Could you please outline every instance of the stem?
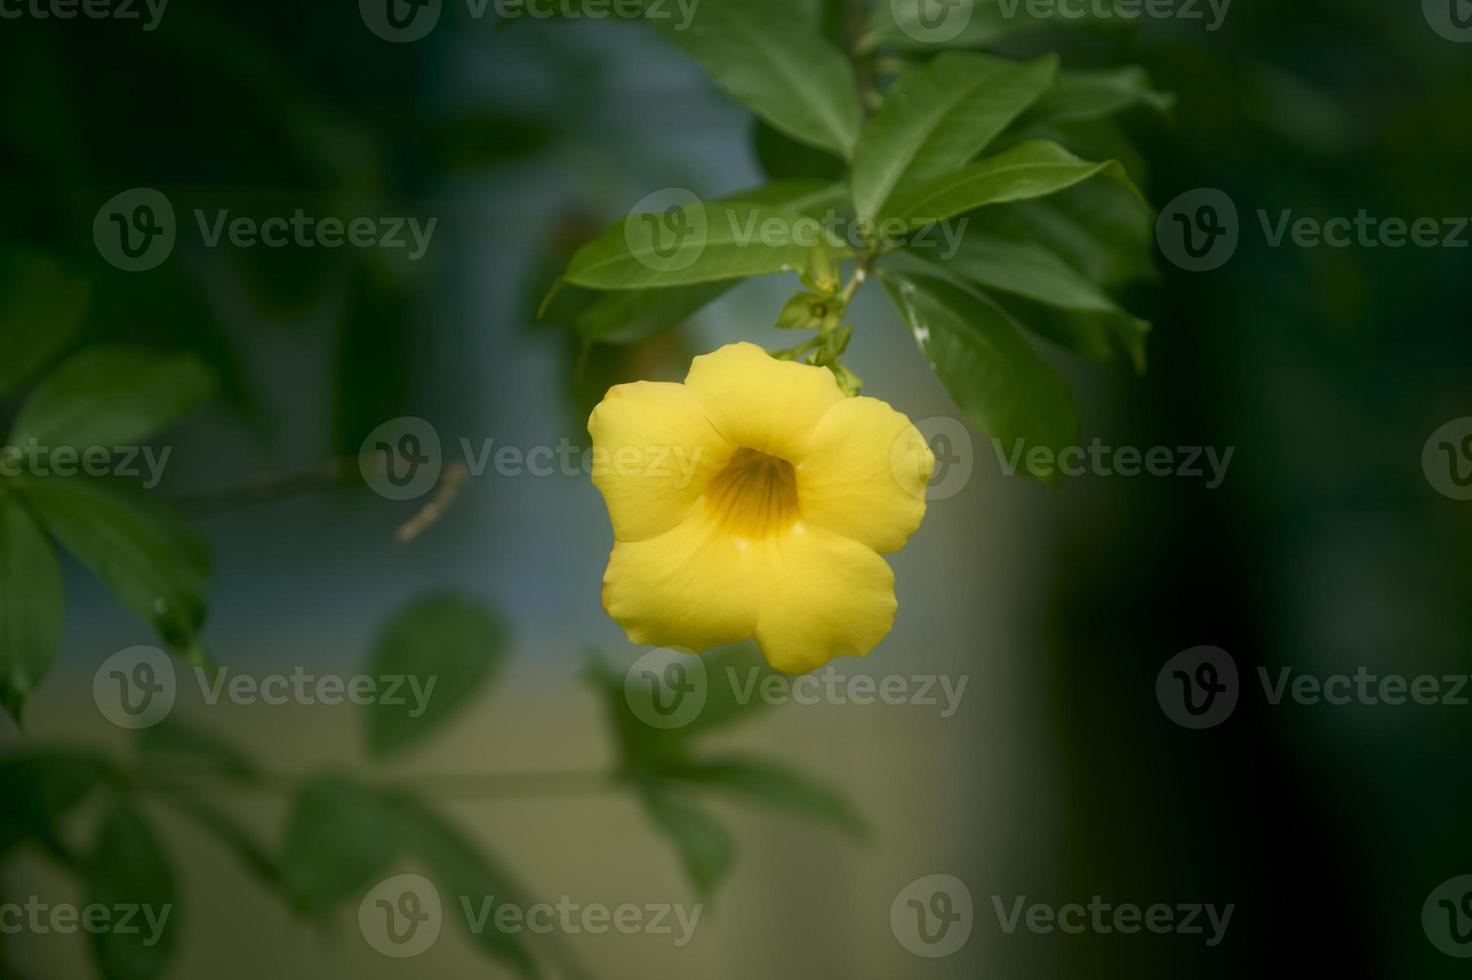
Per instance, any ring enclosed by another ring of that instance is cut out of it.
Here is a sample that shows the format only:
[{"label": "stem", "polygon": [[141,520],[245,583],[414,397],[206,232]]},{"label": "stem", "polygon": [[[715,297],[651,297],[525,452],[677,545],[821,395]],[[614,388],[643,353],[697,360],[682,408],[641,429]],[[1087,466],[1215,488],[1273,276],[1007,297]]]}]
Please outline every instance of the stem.
[{"label": "stem", "polygon": [[849,52],[855,67],[855,79],[859,101],[866,120],[873,112],[881,101],[874,85],[874,65],[868,54],[866,39],[869,14],[867,0],[845,0],[846,24],[849,46]]}]

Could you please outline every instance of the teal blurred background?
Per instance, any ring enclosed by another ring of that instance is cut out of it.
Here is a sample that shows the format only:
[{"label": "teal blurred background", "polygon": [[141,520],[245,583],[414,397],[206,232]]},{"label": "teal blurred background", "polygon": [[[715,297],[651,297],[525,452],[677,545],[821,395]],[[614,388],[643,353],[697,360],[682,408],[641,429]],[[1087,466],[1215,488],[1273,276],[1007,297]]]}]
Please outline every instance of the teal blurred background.
[{"label": "teal blurred background", "polygon": [[[1236,447],[1226,481],[1086,475],[1056,490],[1002,472],[988,439],[972,431],[973,477],[957,495],[932,501],[924,528],[893,561],[901,613],[887,642],[842,673],[968,678],[956,715],[920,706],[786,705],[713,737],[724,747],[784,760],[844,792],[871,828],[864,838],[719,801],[737,856],[688,947],[658,936],[574,935],[568,943],[593,976],[1238,977],[1249,971],[1450,977],[1461,965],[1427,941],[1421,905],[1442,882],[1472,870],[1463,824],[1472,785],[1462,760],[1469,707],[1267,705],[1255,672],[1453,674],[1469,671],[1469,509],[1434,489],[1420,463],[1429,435],[1472,410],[1467,248],[1271,248],[1256,214],[1471,216],[1472,131],[1466,124],[1472,48],[1437,35],[1418,5],[1305,0],[1290,7],[1237,3],[1215,33],[1187,21],[1027,36],[1006,53],[1058,50],[1073,68],[1138,62],[1178,101],[1170,118],[1128,118],[1155,207],[1199,187],[1221,189],[1238,207],[1242,242],[1220,269],[1190,273],[1166,260],[1132,305],[1154,322],[1145,377],[1069,364],[1089,438],[1111,445]],[[258,473],[303,473],[357,452],[368,432],[399,415],[428,419],[447,447],[462,439],[528,448],[583,441],[587,408],[610,382],[681,378],[690,356],[739,338],[777,346],[767,327],[793,283],[761,280],[738,288],[679,331],[638,347],[589,350],[530,312],[574,246],[659,187],[718,196],[763,182],[748,113],[714,88],[689,59],[640,24],[474,19],[452,3],[429,39],[391,45],[370,32],[351,5],[231,7],[174,0],[156,30],[99,21],[0,21],[2,243],[42,250],[95,283],[84,337],[198,354],[221,378],[219,399],[167,437],[174,451],[160,491],[205,535],[215,557],[206,648],[236,670],[353,670],[395,609],[428,589],[455,588],[493,604],[512,635],[509,666],[445,735],[383,768],[366,757],[356,709],[212,706],[181,690],[179,714],[232,739],[273,772],[380,771],[392,778],[438,773],[601,770],[617,760],[602,701],[583,675],[590,646],[627,665],[637,655],[597,602],[611,536],[598,493],[581,477],[471,477],[446,513],[408,545],[394,533],[421,505],[382,500],[356,476],[255,494]],[[510,975],[456,933],[416,960],[388,960],[368,948],[348,907],[319,925],[298,917],[199,830],[160,810],[180,882],[181,938],[170,976]],[[446,813],[540,896],[601,903],[701,902],[676,857],[628,791],[443,802]],[[253,213],[396,214],[439,218],[425,261],[327,250],[203,249],[194,235],[158,270],[124,274],[97,255],[91,221],[104,200],[136,185],[163,189],[182,216],[195,206]],[[115,650],[156,641],[87,576],[70,566],[64,649],[21,734],[4,720],[3,741],[129,746],[92,704],[92,672]],[[1236,905],[1220,946],[1184,937],[1003,933],[992,896],[1061,904],[1098,895],[1115,902]],[[887,304],[871,289],[860,297],[850,363],[873,393],[918,420],[957,415]],[[1156,701],[1156,675],[1173,654],[1205,643],[1230,651],[1244,680],[1241,704],[1225,726],[1194,732],[1173,724]],[[913,957],[891,930],[891,901],[913,880],[941,872],[965,881],[977,910],[970,943],[944,959]],[[90,968],[79,936],[0,936],[6,969],[28,977],[81,976]],[[0,874],[4,897],[74,894],[45,855],[21,853]],[[215,800],[266,842],[279,836],[286,802],[254,792]]]}]

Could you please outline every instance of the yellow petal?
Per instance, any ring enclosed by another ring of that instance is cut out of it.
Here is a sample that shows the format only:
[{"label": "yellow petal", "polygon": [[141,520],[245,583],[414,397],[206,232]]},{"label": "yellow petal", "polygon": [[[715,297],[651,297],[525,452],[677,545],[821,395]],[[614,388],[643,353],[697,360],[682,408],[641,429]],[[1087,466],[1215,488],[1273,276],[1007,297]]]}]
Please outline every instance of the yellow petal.
[{"label": "yellow petal", "polygon": [[886,562],[867,546],[816,527],[800,523],[787,533],[759,545],[759,611],[754,635],[769,663],[778,670],[793,673],[808,672],[839,656],[866,654],[881,642],[892,626],[897,605],[893,591],[894,575]]},{"label": "yellow petal", "polygon": [[814,431],[795,471],[802,519],[859,542],[883,554],[900,550],[920,524],[925,514],[925,490],[934,467],[934,457],[922,436],[906,417],[878,399],[856,396],[830,408]]},{"label": "yellow petal", "polygon": [[682,523],[663,534],[647,540],[616,542],[603,580],[603,602],[606,612],[624,628],[632,644],[683,647],[697,652],[742,641],[752,633],[757,619],[757,596],[752,566],[755,549],[728,536],[704,507],[694,509]]},{"label": "yellow petal", "polygon": [[686,381],[717,430],[734,444],[791,461],[828,409],[845,398],[829,370],[776,359],[754,344],[738,342],[694,359]]},{"label": "yellow petal", "polygon": [[736,449],[715,430],[692,393],[681,384],[638,382],[613,387],[591,414],[588,425],[593,441],[593,481],[605,498],[616,539],[624,542],[649,539],[670,530],[687,516],[713,476],[726,466]]}]

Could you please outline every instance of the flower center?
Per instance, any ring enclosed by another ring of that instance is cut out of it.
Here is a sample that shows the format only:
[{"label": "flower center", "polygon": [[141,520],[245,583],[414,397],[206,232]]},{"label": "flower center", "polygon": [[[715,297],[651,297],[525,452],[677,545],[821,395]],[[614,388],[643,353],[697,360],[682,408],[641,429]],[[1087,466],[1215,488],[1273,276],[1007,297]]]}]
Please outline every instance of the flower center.
[{"label": "flower center", "polygon": [[713,478],[706,492],[706,504],[724,531],[739,539],[762,538],[785,531],[798,521],[799,513],[795,471],[791,462],[743,447],[732,458],[725,469]]}]

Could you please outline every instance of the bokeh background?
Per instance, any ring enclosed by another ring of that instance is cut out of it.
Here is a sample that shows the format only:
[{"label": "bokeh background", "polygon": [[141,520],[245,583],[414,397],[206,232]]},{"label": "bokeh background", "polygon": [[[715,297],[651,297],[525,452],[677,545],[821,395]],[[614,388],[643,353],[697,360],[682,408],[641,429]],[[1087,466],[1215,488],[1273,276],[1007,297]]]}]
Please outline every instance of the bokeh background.
[{"label": "bokeh background", "polygon": [[[1248,971],[1449,977],[1462,967],[1427,941],[1420,908],[1439,883],[1472,870],[1464,822],[1472,787],[1463,758],[1472,707],[1266,705],[1255,672],[1465,674],[1469,665],[1469,506],[1436,493],[1420,463],[1430,433],[1472,410],[1469,250],[1270,247],[1256,212],[1449,218],[1471,214],[1472,131],[1466,124],[1472,48],[1437,35],[1417,3],[1237,1],[1218,32],[1184,20],[1026,36],[1009,53],[1061,50],[1070,67],[1139,63],[1178,101],[1170,118],[1130,117],[1154,205],[1201,186],[1225,190],[1241,212],[1241,246],[1221,269],[1192,274],[1165,262],[1134,304],[1155,323],[1145,377],[1070,364],[1089,438],[1112,445],[1236,447],[1226,481],[1085,476],[1056,489],[1002,473],[986,437],[973,431],[973,477],[958,495],[933,502],[923,529],[894,560],[901,610],[893,635],[852,673],[968,677],[962,709],[948,719],[927,706],[786,705],[711,737],[722,747],[782,759],[845,793],[870,826],[863,837],[719,798],[710,805],[735,838],[737,857],[687,947],[656,936],[569,936],[568,944],[594,976],[1239,977]],[[602,770],[617,760],[604,702],[585,674],[590,648],[624,665],[638,655],[597,604],[610,536],[599,495],[580,477],[471,477],[445,515],[406,545],[394,533],[423,504],[385,501],[357,478],[253,484],[260,474],[303,474],[355,453],[368,430],[399,415],[427,418],[444,441],[529,447],[581,441],[588,400],[614,379],[679,379],[690,356],[736,338],[778,345],[768,327],[791,282],[743,285],[681,330],[638,348],[589,350],[530,311],[572,247],[653,190],[678,185],[712,197],[762,182],[749,113],[717,91],[689,59],[639,23],[475,19],[454,3],[425,41],[391,45],[367,30],[353,6],[174,2],[155,31],[108,20],[0,20],[3,243],[44,249],[95,282],[85,337],[195,353],[216,370],[221,396],[165,438],[174,451],[160,489],[206,537],[215,556],[206,647],[234,671],[355,671],[393,610],[431,588],[479,595],[509,624],[509,665],[444,735],[385,766],[367,759],[358,708],[207,705],[184,684],[176,713],[232,740],[274,773],[350,770],[388,779],[455,773]],[[314,923],[293,911],[197,826],[158,809],[180,883],[182,930],[170,976],[511,975],[454,928],[417,960],[382,958],[361,939],[352,907]],[[540,897],[604,904],[701,901],[673,850],[625,787],[484,797],[451,789],[436,804]],[[136,185],[163,189],[177,207],[438,217],[424,261],[316,250],[206,249],[190,234],[161,268],[128,275],[102,261],[91,238],[100,203]],[[157,641],[82,570],[68,565],[64,650],[20,731],[0,721],[6,748],[65,742],[127,753],[131,737],[99,716],[90,691],[96,665],[118,649]],[[1225,942],[1213,949],[1192,937],[1003,934],[991,896],[1085,902],[1096,893],[1117,902],[1236,904]],[[850,360],[869,390],[918,420],[957,414],[881,296],[861,297]],[[1155,675],[1171,655],[1202,643],[1226,648],[1249,683],[1230,722],[1200,733],[1175,726],[1156,704]],[[917,959],[890,932],[890,902],[912,880],[939,872],[963,879],[976,902],[976,931],[955,956]],[[87,975],[88,948],[80,936],[0,936],[6,971],[37,978]],[[2,893],[79,901],[74,881],[43,853],[8,852]],[[278,793],[222,791],[215,801],[269,844],[279,837],[287,803]]]}]

